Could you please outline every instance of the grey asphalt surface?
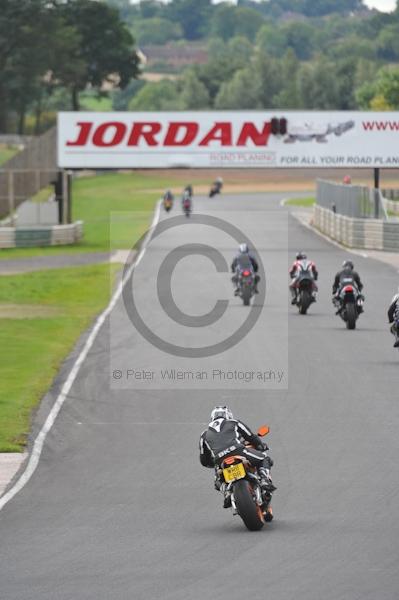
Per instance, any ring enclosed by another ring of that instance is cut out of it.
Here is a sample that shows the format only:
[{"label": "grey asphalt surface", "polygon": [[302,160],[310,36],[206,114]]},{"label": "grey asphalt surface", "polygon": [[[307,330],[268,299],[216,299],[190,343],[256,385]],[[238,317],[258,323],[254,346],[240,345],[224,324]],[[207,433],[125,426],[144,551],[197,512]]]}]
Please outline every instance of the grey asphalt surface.
[{"label": "grey asphalt surface", "polygon": [[[386,322],[386,307],[398,284],[395,269],[375,261],[355,256],[355,263],[366,284],[366,313],[360,317],[357,331],[348,331],[334,314],[330,299],[331,280],[341,261],[349,255],[289,218],[288,255],[302,248],[317,262],[320,272],[320,293],[308,316],[300,316],[289,306],[289,385],[287,390],[258,391],[116,390],[110,388],[109,327],[103,327],[47,440],[39,466],[30,482],[0,513],[0,597],[5,600],[198,600],[205,598],[220,600],[265,597],[280,600],[397,600],[399,593],[399,409],[398,405],[399,353],[393,349]],[[247,532],[240,519],[220,507],[222,498],[213,489],[212,472],[200,467],[197,454],[198,439],[213,405],[227,402],[242,419],[254,427],[266,422],[272,427],[268,440],[275,463],[273,478],[278,487],[273,503],[276,520],[259,532]],[[252,216],[255,231],[258,208],[270,210],[269,228],[279,218],[277,208],[282,195],[258,195],[242,197],[195,200],[195,211],[227,210],[232,207]],[[121,317],[120,345],[128,350],[130,343],[143,353],[149,351],[134,332],[128,332]],[[38,415],[35,430],[72,361],[68,362]],[[264,352],[269,340],[260,327],[256,335],[258,355]],[[267,263],[267,278],[278,277],[272,260]],[[274,299],[267,296],[265,310],[275,307]],[[185,289],[195,306],[195,288]],[[240,344],[243,357],[247,351],[245,338]],[[151,246],[146,256],[151,262]]]}]

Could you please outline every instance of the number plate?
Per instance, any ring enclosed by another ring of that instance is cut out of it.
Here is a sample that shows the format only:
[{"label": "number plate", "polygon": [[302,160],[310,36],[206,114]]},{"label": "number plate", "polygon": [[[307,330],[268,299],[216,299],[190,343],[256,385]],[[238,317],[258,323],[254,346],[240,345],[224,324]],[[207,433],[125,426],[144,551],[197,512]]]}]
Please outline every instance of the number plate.
[{"label": "number plate", "polygon": [[242,463],[238,463],[227,468],[223,469],[223,475],[226,482],[228,483],[245,477],[246,473],[244,466]]}]

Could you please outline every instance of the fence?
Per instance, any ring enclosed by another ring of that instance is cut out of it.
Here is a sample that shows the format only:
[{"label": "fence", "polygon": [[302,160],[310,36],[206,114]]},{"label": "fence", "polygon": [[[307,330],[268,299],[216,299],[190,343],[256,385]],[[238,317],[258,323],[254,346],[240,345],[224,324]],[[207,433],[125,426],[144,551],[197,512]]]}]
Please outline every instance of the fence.
[{"label": "fence", "polygon": [[58,172],[56,151],[57,135],[56,126],[39,137],[33,138],[21,152],[2,165],[0,172],[0,218],[10,213],[11,208],[15,208],[25,200],[28,199],[55,180]]},{"label": "fence", "polygon": [[316,201],[318,206],[335,212],[338,214],[353,218],[387,218],[386,212],[384,207],[380,190],[371,189],[365,186],[356,186],[345,184],[340,184],[322,180],[317,180],[317,196]]},{"label": "fence", "polygon": [[351,218],[334,212],[330,209],[325,208],[319,205],[315,205],[314,210],[314,226],[323,233],[346,246],[353,248],[380,250],[395,252],[399,252],[399,222],[391,222],[380,219]]}]

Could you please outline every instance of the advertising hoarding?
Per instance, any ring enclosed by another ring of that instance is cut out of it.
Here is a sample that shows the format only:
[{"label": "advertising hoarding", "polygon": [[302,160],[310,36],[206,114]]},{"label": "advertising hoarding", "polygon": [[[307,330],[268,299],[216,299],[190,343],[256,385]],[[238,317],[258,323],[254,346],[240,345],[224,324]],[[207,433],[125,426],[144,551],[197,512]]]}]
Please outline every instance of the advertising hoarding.
[{"label": "advertising hoarding", "polygon": [[271,111],[148,112],[60,112],[58,116],[58,166],[62,168],[218,168],[313,168],[318,167],[399,168],[399,112],[312,112],[276,110]]}]

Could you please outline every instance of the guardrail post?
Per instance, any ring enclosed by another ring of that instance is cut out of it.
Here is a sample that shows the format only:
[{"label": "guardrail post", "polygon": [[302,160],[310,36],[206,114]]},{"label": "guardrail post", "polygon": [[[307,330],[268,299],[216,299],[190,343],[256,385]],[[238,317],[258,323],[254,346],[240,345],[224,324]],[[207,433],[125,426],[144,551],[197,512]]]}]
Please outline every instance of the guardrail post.
[{"label": "guardrail post", "polygon": [[9,212],[12,226],[13,225],[14,227],[14,217],[15,205],[14,182],[14,173],[11,169],[8,172],[8,196]]}]

